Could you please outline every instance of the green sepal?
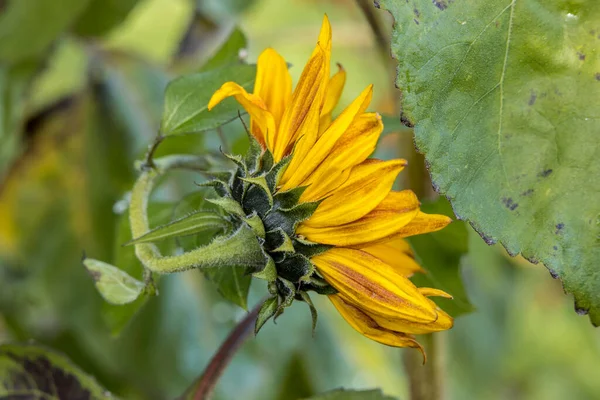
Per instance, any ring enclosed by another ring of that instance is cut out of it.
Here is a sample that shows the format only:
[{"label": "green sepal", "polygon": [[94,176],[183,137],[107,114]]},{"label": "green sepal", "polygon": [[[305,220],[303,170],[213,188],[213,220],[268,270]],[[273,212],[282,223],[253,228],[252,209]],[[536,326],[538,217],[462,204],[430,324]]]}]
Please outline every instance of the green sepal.
[{"label": "green sepal", "polygon": [[144,283],[132,277],[124,271],[110,264],[97,260],[89,258],[84,258],[83,263],[92,278],[97,289],[106,302],[116,305],[122,305],[130,303],[134,301],[141,295],[145,288]]},{"label": "green sepal", "polygon": [[263,150],[259,142],[255,139],[253,135],[248,134],[249,142],[249,147],[244,159],[246,166],[247,170],[250,174],[257,172],[260,166],[260,162]]},{"label": "green sepal", "polygon": [[294,241],[294,246],[297,252],[298,252],[309,258],[313,257],[317,255],[321,254],[335,246],[317,243],[308,241],[297,236]]},{"label": "green sepal", "polygon": [[222,152],[223,155],[231,161],[236,164],[238,168],[244,171],[244,176],[247,175],[247,166],[244,159],[241,155],[234,154],[230,154]]},{"label": "green sepal", "polygon": [[266,236],[266,243],[268,247],[270,252],[295,252],[294,246],[292,241],[288,235],[280,228],[268,232]]},{"label": "green sepal", "polygon": [[312,333],[313,337],[314,337],[317,324],[318,315],[317,310],[314,305],[308,293],[304,291],[298,291],[298,295],[300,296],[300,300],[306,302],[309,308],[311,314],[312,324]]},{"label": "green sepal", "polygon": [[267,198],[268,199],[270,208],[274,207],[273,206],[273,197],[270,189],[267,183],[266,177],[261,175],[262,176],[255,177],[239,178],[243,181],[254,185],[262,189]]},{"label": "green sepal", "polygon": [[257,318],[255,324],[255,328],[254,330],[256,336],[262,327],[268,320],[274,316],[278,308],[278,297],[274,296],[267,299],[262,305],[258,313]]},{"label": "green sepal", "polygon": [[141,243],[146,243],[155,242],[171,238],[186,236],[199,233],[205,231],[218,229],[225,231],[231,228],[231,224],[220,215],[210,211],[199,211],[183,217],[167,224],[158,227],[141,236],[126,243],[123,245],[131,245]]},{"label": "green sepal", "polygon": [[277,272],[276,265],[273,259],[270,256],[266,255],[267,261],[265,267],[261,270],[253,273],[252,276],[256,278],[265,280],[269,282],[274,282],[277,277]]},{"label": "green sepal", "polygon": [[294,284],[286,279],[278,277],[276,282],[277,288],[278,293],[282,298],[274,316],[275,321],[284,311],[288,307],[293,303],[296,293],[296,289]]},{"label": "green sepal", "polygon": [[246,217],[244,211],[239,203],[233,199],[229,197],[221,197],[219,198],[207,198],[206,201],[216,205],[222,208],[226,213],[242,218],[242,219]]},{"label": "green sepal", "polygon": [[314,274],[308,278],[306,282],[302,286],[303,290],[308,291],[313,291],[321,295],[329,295],[338,293],[338,291],[334,288],[326,281],[322,278]]},{"label": "green sepal", "polygon": [[281,160],[272,167],[266,175],[266,179],[270,190],[274,192],[281,178],[287,167],[291,161],[291,155],[288,155]]},{"label": "green sepal", "polygon": [[309,202],[305,203],[299,204],[289,209],[279,209],[267,214],[263,221],[267,230],[273,230],[280,226],[289,236],[294,236],[296,227],[299,223],[308,219],[316,210],[320,202]]},{"label": "green sepal", "polygon": [[309,280],[315,271],[315,268],[310,259],[299,253],[291,254],[289,253],[277,264],[279,276],[283,277],[293,282],[310,282]]},{"label": "green sepal", "polygon": [[247,217],[242,217],[243,221],[248,224],[253,231],[255,232],[256,236],[261,238],[264,239],[265,237],[265,229],[261,218],[255,213]]},{"label": "green sepal", "polygon": [[245,210],[257,212],[260,217],[263,218],[272,210],[272,206],[271,195],[266,193],[262,188],[256,185],[250,185],[245,193],[242,201],[243,207]]},{"label": "green sepal", "polygon": [[264,173],[265,173],[271,170],[274,164],[274,159],[273,155],[269,149],[265,149],[262,155],[261,159],[261,163],[260,167],[259,172]]},{"label": "green sepal", "polygon": [[279,192],[274,195],[274,204],[276,208],[289,209],[297,205],[299,201],[301,196],[308,186],[302,186],[282,192]]},{"label": "green sepal", "polygon": [[213,179],[205,182],[196,183],[197,186],[202,187],[210,187],[214,189],[219,196],[233,196],[230,189],[229,184],[219,179]]}]

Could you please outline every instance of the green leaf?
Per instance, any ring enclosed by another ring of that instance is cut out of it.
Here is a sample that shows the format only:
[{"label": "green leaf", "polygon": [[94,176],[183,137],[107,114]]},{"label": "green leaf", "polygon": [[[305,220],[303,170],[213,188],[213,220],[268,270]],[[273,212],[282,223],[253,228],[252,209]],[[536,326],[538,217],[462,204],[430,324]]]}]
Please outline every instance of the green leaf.
[{"label": "green leaf", "polygon": [[274,316],[278,308],[278,297],[274,296],[269,298],[264,302],[259,311],[255,324],[255,334],[257,334],[265,323]]},{"label": "green leaf", "polygon": [[131,245],[141,243],[148,243],[160,241],[167,239],[191,235],[209,231],[218,230],[227,231],[232,225],[219,215],[211,211],[198,211],[164,225],[158,227],[139,237],[130,241],[125,245]]},{"label": "green leaf", "polygon": [[34,345],[16,345],[6,344],[0,346],[0,399],[39,399],[56,400],[79,399],[117,399],[100,386],[95,379],[88,375],[61,354],[43,347]]},{"label": "green leaf", "polygon": [[82,36],[101,36],[117,26],[125,19],[138,2],[138,0],[91,0],[89,5],[85,11],[78,19],[73,29],[76,34]]},{"label": "green leaf", "polygon": [[92,277],[98,290],[104,299],[111,304],[120,305],[130,303],[137,299],[144,289],[145,284],[133,278],[125,272],[118,268],[110,264],[90,258],[85,258],[83,263]]},{"label": "green leaf", "polygon": [[53,1],[41,0],[31,0],[27,1],[12,1],[4,2],[0,18],[0,63],[12,64],[36,57],[46,51],[54,40],[69,27],[74,20],[85,8],[89,0],[57,0]]},{"label": "green leaf", "polygon": [[240,267],[224,267],[220,268],[211,268],[203,271],[208,279],[216,285],[218,291],[226,300],[230,301],[244,309],[247,310],[247,299],[252,277],[252,275],[248,274],[246,268]]},{"label": "green leaf", "polygon": [[600,325],[600,275],[598,267],[600,256],[600,217],[597,198],[600,191],[600,140],[600,55],[596,28],[600,23],[600,8],[595,0],[569,1],[510,0],[493,2],[460,2],[420,0],[408,3],[400,1],[382,0],[380,5],[390,10],[396,20],[392,51],[399,63],[397,85],[403,92],[404,118],[415,125],[416,144],[429,163],[432,180],[438,189],[449,198],[458,217],[470,222],[487,243],[501,242],[511,255],[521,254],[530,261],[544,263],[553,276],[561,279],[566,291],[574,294],[576,311],[581,314],[589,313],[593,324]]},{"label": "green leaf", "polygon": [[211,58],[200,68],[199,72],[207,71],[225,66],[230,64],[239,63],[240,61],[240,52],[247,48],[247,40],[244,34],[239,28],[235,27],[226,40]]},{"label": "green leaf", "polygon": [[[467,296],[460,273],[461,259],[468,251],[468,231],[465,223],[461,221],[453,221],[449,226],[437,232],[409,237],[408,240],[415,251],[418,259],[428,274],[416,274],[410,279],[421,287],[433,287],[443,290],[452,295],[454,299],[448,299],[437,297],[432,299],[442,307],[442,309],[454,317],[474,311],[474,309]],[[454,217],[451,207],[446,199],[440,198],[436,202],[423,204],[421,210],[426,213],[441,214]]]},{"label": "green leaf", "polygon": [[337,389],[308,398],[303,399],[306,400],[395,400],[393,397],[387,396],[382,393],[380,389],[364,390],[357,391],[353,390],[341,389]]},{"label": "green leaf", "polygon": [[234,65],[215,70],[184,76],[173,81],[168,86],[165,93],[165,104],[161,129],[162,135],[168,135],[190,133],[198,133],[215,128],[236,118],[239,111],[243,111],[241,107],[233,98],[226,99],[209,112],[207,107],[210,99],[216,90],[220,88],[223,83],[230,81],[236,82],[248,91],[252,91],[257,67],[249,65]]}]

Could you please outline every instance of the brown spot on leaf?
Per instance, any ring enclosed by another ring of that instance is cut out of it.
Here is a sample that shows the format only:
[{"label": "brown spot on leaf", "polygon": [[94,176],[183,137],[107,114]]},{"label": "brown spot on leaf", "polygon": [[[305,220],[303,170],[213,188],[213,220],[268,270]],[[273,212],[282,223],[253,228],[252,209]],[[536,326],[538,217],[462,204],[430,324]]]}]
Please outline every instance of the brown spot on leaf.
[{"label": "brown spot on leaf", "polygon": [[88,270],[89,275],[90,275],[95,282],[97,282],[101,279],[102,275],[99,271],[96,271]]},{"label": "brown spot on leaf", "polygon": [[521,193],[521,196],[530,196],[532,193],[533,195],[534,189],[529,189]]},{"label": "brown spot on leaf", "polygon": [[375,0],[373,3],[375,8],[380,9],[380,2],[377,0]]},{"label": "brown spot on leaf", "polygon": [[419,21],[417,19],[413,19],[413,20],[417,26],[418,24],[419,26]]},{"label": "brown spot on leaf", "polygon": [[577,52],[577,53],[579,60],[584,61],[586,57],[586,55],[580,52]]},{"label": "brown spot on leaf", "polygon": [[553,171],[552,169],[546,169],[538,174],[539,177],[543,177],[544,178],[549,176]]},{"label": "brown spot on leaf", "polygon": [[502,200],[503,204],[512,211],[513,211],[518,207],[518,203],[514,202],[512,198],[508,197],[510,198],[503,197]]},{"label": "brown spot on leaf", "polygon": [[535,104],[537,98],[537,94],[533,91],[532,90],[528,103],[528,105],[531,106]]},{"label": "brown spot on leaf", "polygon": [[564,223],[559,223],[554,227],[556,227],[555,234],[557,234],[561,233],[561,232],[564,227]]},{"label": "brown spot on leaf", "polygon": [[558,250],[558,247],[557,246],[553,246],[554,251],[555,250]]},{"label": "brown spot on leaf", "polygon": [[448,5],[447,1],[445,0],[433,0],[433,4],[438,8],[443,11],[443,10],[447,9]]},{"label": "brown spot on leaf", "polygon": [[595,74],[595,79],[599,81],[600,81],[600,72]]},{"label": "brown spot on leaf", "polygon": [[557,272],[552,269],[549,269],[550,275],[551,275],[553,279],[558,279],[559,276]]}]

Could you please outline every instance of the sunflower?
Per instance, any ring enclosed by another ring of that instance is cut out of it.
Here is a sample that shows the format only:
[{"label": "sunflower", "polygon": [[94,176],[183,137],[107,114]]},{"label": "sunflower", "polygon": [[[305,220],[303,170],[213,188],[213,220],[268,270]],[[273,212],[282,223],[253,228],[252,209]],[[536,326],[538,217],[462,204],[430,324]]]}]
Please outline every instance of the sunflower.
[{"label": "sunflower", "polygon": [[[439,230],[451,221],[447,216],[426,214],[420,211],[418,198],[411,190],[393,191],[391,186],[407,162],[401,159],[386,161],[370,158],[383,128],[381,117],[377,113],[367,112],[374,88],[369,86],[333,120],[332,113],[340,98],[347,75],[342,66],[330,77],[331,27],[325,15],[316,47],[306,65],[294,90],[286,61],[274,50],[268,47],[258,58],[256,79],[253,94],[234,82],[228,82],[215,92],[208,105],[209,110],[232,95],[251,116],[250,132],[253,140],[260,145],[260,160],[245,164],[237,174],[246,186],[241,190],[232,183],[229,193],[241,203],[245,214],[258,215],[266,230],[265,253],[273,262],[269,273],[270,287],[274,297],[263,306],[268,318],[289,304],[289,296],[311,303],[305,294],[310,289],[327,295],[344,319],[354,328],[367,337],[389,346],[421,348],[412,335],[450,329],[453,323],[452,318],[427,297],[434,296],[451,297],[438,289],[416,287],[408,278],[415,272],[422,272],[405,237]],[[266,193],[261,200],[252,191]]]}]

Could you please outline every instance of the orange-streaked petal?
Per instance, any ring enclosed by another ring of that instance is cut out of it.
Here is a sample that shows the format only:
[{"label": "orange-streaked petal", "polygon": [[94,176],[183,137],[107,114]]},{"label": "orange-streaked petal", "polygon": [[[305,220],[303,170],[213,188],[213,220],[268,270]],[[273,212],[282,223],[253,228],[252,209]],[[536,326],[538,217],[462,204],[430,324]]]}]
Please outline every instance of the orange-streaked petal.
[{"label": "orange-streaked petal", "polygon": [[346,171],[362,162],[369,157],[375,149],[379,137],[383,129],[383,125],[381,121],[381,117],[375,113],[366,113],[357,117],[345,133],[337,142],[328,156],[311,175],[310,181],[310,185],[303,194],[302,201],[312,201],[319,200],[335,190],[346,181],[340,178]]},{"label": "orange-streaked petal", "polygon": [[[316,52],[307,63],[301,75],[297,85],[293,93],[291,102],[284,113],[277,133],[279,137],[276,143],[276,148],[272,150],[276,161],[284,157],[287,152],[291,150],[297,138],[303,136],[303,143],[298,143],[295,150],[298,151],[302,150],[306,152],[313,146],[316,141],[318,132],[318,118],[320,110],[319,102],[323,95],[326,76],[325,65],[325,54],[319,47]],[[305,124],[305,120],[311,109],[317,108],[316,112],[317,116],[316,122],[310,121]]]},{"label": "orange-streaked petal", "polygon": [[346,72],[340,63],[337,64],[339,71],[333,75],[329,81],[326,92],[323,107],[321,111],[319,130],[319,136],[330,126],[332,119],[332,113],[340,98],[346,81]]},{"label": "orange-streaked petal", "polygon": [[[257,62],[257,71],[256,80],[254,88],[254,94],[260,97],[264,102],[268,110],[273,116],[276,127],[278,127],[284,112],[291,100],[292,86],[292,81],[284,58],[271,48],[267,48],[260,55]],[[280,135],[275,134],[269,135],[269,148],[272,149],[276,147],[275,142]]]},{"label": "orange-streaked petal", "polygon": [[419,202],[415,194],[409,190],[398,192],[390,192],[382,202],[368,214],[358,220],[340,226],[315,228],[301,223],[296,232],[313,242],[343,247],[355,246],[384,239],[396,233],[413,220],[419,211]]},{"label": "orange-streaked petal", "polygon": [[[409,321],[402,318],[391,318],[368,312],[366,313],[380,326],[390,330],[404,332],[410,334],[424,334],[451,329],[453,325],[453,319],[448,314],[436,307],[437,318],[433,322],[423,323]],[[436,306],[432,301],[432,305]]]},{"label": "orange-streaked petal", "polygon": [[249,114],[251,118],[251,126],[252,133],[263,146],[266,144],[265,139],[268,134],[275,135],[276,131],[274,119],[272,115],[268,110],[263,100],[258,96],[254,94],[250,94],[241,86],[233,82],[226,82],[214,93],[209,102],[208,107],[209,111],[226,98],[233,96]]},{"label": "orange-streaked petal", "polygon": [[423,349],[416,340],[412,337],[403,333],[391,331],[381,327],[371,318],[360,310],[352,305],[347,303],[338,295],[329,295],[329,299],[340,314],[348,323],[352,327],[361,334],[368,338],[389,346],[396,347],[407,347],[420,349],[425,362],[425,354]]},{"label": "orange-streaked petal", "polygon": [[385,161],[370,159],[352,169],[347,181],[321,203],[315,212],[305,224],[315,227],[335,226],[345,224],[356,220],[364,216],[374,209],[389,193],[398,174],[406,164],[405,160],[397,160]]},{"label": "orange-streaked petal", "polygon": [[287,188],[299,186],[304,182],[304,184],[310,183],[310,175],[328,155],[340,137],[345,133],[356,117],[358,115],[362,114],[371,101],[372,95],[372,85],[369,85],[340,115],[318,139],[315,144],[306,156],[301,158],[301,162],[296,165],[290,165],[288,178],[286,184]]},{"label": "orange-streaked petal", "polygon": [[[419,264],[415,260],[411,249],[406,241],[400,238],[396,238],[396,239],[382,243],[370,244],[360,247],[360,250],[364,251],[374,256],[394,268],[397,272],[406,277],[410,277],[417,272],[425,272]],[[407,252],[406,246],[409,247]]]},{"label": "orange-streaked petal", "polygon": [[437,317],[434,304],[419,292],[415,285],[409,280],[399,274],[391,267],[369,254],[359,250],[343,248],[334,248],[311,259],[325,280],[334,287],[345,300],[369,314],[373,313],[390,318],[401,318],[415,322],[427,323],[435,321]]}]

